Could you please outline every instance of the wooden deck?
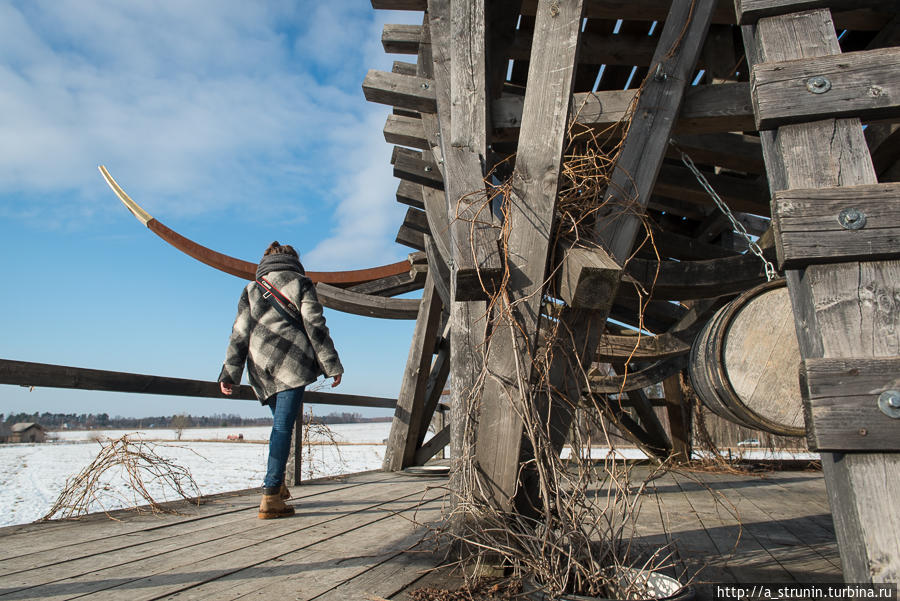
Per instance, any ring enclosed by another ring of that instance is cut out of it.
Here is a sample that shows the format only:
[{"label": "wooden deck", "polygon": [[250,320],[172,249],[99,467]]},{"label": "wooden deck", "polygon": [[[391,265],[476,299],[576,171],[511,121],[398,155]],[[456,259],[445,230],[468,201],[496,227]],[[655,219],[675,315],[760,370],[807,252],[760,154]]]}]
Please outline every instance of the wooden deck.
[{"label": "wooden deck", "polygon": [[[395,473],[374,472],[302,484],[293,490],[298,513],[296,517],[262,522],[256,518],[258,495],[249,491],[216,496],[203,505],[187,508],[176,516],[126,514],[117,522],[98,515],[79,520],[0,528],[0,601],[19,599],[61,600],[87,596],[91,599],[232,599],[250,597],[311,600],[366,599],[409,599],[409,592],[423,586],[452,587],[458,580],[442,572],[426,573],[440,558],[427,549],[409,553],[426,531],[415,524],[439,521],[444,500],[443,479],[413,477]],[[638,530],[639,541],[656,545],[673,539],[678,552],[677,571],[692,574],[700,570],[696,583],[701,599],[715,599],[710,583],[743,582],[840,582],[840,562],[821,472],[788,471],[754,475],[730,474],[668,474],[654,481],[655,492],[645,499]]]}]

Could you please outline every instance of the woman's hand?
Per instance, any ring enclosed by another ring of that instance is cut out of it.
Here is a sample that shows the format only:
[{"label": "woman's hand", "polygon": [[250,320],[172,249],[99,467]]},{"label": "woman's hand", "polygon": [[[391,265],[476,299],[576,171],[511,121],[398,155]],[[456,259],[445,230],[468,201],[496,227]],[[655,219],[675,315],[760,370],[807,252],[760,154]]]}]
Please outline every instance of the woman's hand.
[{"label": "woman's hand", "polygon": [[337,374],[339,375],[334,376],[332,385],[330,386],[333,388],[339,385],[340,385],[342,378],[342,374]]},{"label": "woman's hand", "polygon": [[225,395],[233,395],[233,385],[230,383],[220,382],[220,388],[221,392]]}]

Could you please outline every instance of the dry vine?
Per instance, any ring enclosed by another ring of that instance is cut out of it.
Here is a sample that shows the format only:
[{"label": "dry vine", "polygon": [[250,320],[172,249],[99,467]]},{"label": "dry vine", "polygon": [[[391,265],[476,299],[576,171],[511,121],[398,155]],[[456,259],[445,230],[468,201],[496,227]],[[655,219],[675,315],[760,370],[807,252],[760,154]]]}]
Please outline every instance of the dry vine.
[{"label": "dry vine", "polygon": [[[157,448],[170,446],[150,443],[124,435],[116,439],[100,439],[101,449],[96,458],[77,475],[67,480],[63,490],[48,513],[42,517],[40,522],[56,518],[71,518],[87,514],[98,507],[110,517],[108,508],[114,504],[140,510],[142,502],[154,513],[178,513],[175,509],[165,504],[168,500],[158,501],[148,489],[155,486],[173,490],[179,498],[199,503],[200,491],[189,470],[155,452]],[[120,489],[121,484],[112,482],[114,478],[120,478],[132,494],[130,499]],[[113,499],[116,503],[110,503],[107,498]]]}]

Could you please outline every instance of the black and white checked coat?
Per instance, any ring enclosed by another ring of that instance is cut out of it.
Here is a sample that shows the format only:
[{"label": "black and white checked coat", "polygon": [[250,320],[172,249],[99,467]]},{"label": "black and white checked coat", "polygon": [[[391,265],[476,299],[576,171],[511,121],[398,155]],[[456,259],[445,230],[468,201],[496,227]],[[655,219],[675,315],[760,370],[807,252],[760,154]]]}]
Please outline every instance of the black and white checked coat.
[{"label": "black and white checked coat", "polygon": [[310,279],[298,272],[285,270],[265,273],[266,279],[279,290],[299,308],[305,325],[306,333],[286,320],[263,296],[255,282],[250,283],[243,289],[219,382],[239,384],[246,362],[249,382],[258,398],[264,404],[275,393],[313,383],[321,374],[332,377],[343,373],[343,368],[326,325],[322,307],[318,300],[314,285]]}]

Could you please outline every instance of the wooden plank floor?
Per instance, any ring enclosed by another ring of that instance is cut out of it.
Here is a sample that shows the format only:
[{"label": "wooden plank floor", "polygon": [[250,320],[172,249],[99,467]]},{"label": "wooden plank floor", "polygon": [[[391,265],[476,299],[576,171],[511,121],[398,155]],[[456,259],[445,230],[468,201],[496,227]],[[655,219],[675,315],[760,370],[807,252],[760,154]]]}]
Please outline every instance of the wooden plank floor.
[{"label": "wooden plank floor", "polygon": [[[368,599],[410,599],[410,592],[423,586],[446,588],[458,587],[459,578],[443,571],[427,572],[440,560],[428,541],[409,552],[427,532],[420,524],[435,523],[441,518],[445,480],[375,472],[306,483],[293,490],[298,513],[294,518],[264,521],[255,518],[259,495],[249,491],[216,496],[203,505],[184,508],[178,516],[123,514],[118,522],[97,515],[80,520],[0,528],[0,601],[19,599],[198,599],[277,598],[309,600]],[[635,540],[652,546],[673,542],[677,556],[672,571],[683,578],[693,577],[701,599],[715,599],[713,583],[744,582],[808,583],[841,581],[840,563],[821,473],[792,471],[760,475],[693,473],[668,474],[655,480],[644,502]]]}]

